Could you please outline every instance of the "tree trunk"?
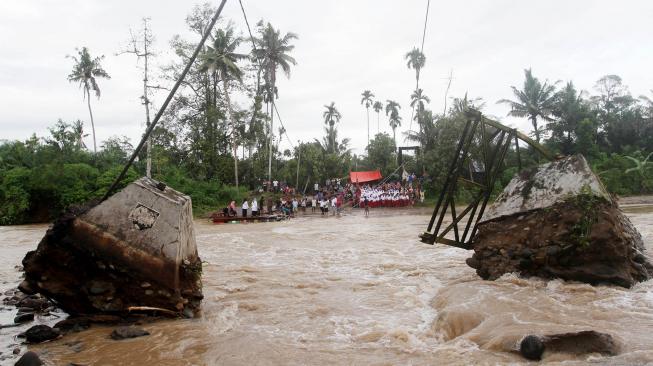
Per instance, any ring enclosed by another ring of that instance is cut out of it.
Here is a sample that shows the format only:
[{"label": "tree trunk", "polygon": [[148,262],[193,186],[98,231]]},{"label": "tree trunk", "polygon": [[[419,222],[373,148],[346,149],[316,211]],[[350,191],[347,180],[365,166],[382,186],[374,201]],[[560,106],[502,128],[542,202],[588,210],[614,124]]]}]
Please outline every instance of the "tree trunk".
[{"label": "tree trunk", "polygon": [[93,141],[94,149],[94,153],[97,154],[96,137],[94,122],[91,106],[90,101],[90,93],[89,89],[86,89],[87,97],[87,102],[91,123],[92,127]]},{"label": "tree trunk", "polygon": [[270,75],[271,73],[271,97],[272,101],[271,106],[270,117],[269,144],[268,170],[268,181],[271,182],[272,153],[272,149],[273,143],[272,139],[273,137],[273,124],[275,108],[274,109],[275,103],[275,84],[276,78],[275,71],[276,70],[272,69]]},{"label": "tree trunk", "polygon": [[536,117],[534,115],[531,119],[534,130],[534,132],[537,144],[538,143],[540,143],[540,132],[538,128],[537,121]]},{"label": "tree trunk", "polygon": [[[396,134],[396,127],[392,127],[393,133],[393,140],[395,145],[394,150],[396,153],[397,151]],[[398,154],[395,154],[395,163],[398,163]]]},{"label": "tree trunk", "polygon": [[234,165],[235,183],[237,189],[239,186],[238,162],[237,149],[237,127],[236,122],[233,118],[233,112],[231,107],[230,98],[228,92],[228,84],[226,76],[223,75],[223,87],[225,96],[225,100],[227,104],[227,121],[231,122],[232,126],[232,137],[233,149]]},{"label": "tree trunk", "polygon": [[381,113],[377,112],[377,134],[381,133],[380,132],[380,114]]},{"label": "tree trunk", "polygon": [[[148,131],[151,123],[150,118],[148,87],[147,85],[148,79],[148,63],[147,42],[145,42],[145,61],[143,85],[144,89],[144,100],[146,115],[146,124]],[[151,135],[147,138],[146,150],[146,176],[151,179],[151,165],[152,161],[151,156]]]},{"label": "tree trunk", "polygon": [[366,106],[367,116],[367,145],[369,146],[370,137],[369,136],[369,105]]}]

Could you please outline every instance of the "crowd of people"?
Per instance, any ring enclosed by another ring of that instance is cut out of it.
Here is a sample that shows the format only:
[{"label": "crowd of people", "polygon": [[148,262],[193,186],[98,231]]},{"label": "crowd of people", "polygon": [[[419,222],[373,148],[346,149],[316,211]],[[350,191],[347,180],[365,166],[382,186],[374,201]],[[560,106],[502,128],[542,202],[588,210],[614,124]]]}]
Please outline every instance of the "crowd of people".
[{"label": "crowd of people", "polygon": [[[296,193],[295,189],[282,182],[275,181],[269,182],[264,181],[259,191],[261,195],[260,199],[246,199],[239,205],[233,200],[223,211],[223,216],[237,216],[239,207],[241,217],[280,214],[286,216],[293,216],[298,213],[306,213],[309,209],[312,214],[319,212],[322,216],[339,215],[346,206],[364,209],[367,216],[370,208],[391,207],[405,207],[424,200],[424,193],[421,189],[421,185],[412,174],[402,181],[392,182],[382,182],[378,184],[359,184],[355,182],[344,183],[339,179],[328,179],[322,187],[318,182],[313,185],[313,195],[300,195]],[[276,199],[263,196],[264,192],[281,193]]]}]

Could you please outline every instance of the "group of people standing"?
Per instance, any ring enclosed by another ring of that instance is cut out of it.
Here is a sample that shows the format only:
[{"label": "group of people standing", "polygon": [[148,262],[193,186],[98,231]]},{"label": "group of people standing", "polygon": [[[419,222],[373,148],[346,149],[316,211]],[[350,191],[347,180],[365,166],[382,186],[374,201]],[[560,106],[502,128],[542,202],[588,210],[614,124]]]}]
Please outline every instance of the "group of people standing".
[{"label": "group of people standing", "polygon": [[[281,197],[275,199],[261,196],[259,200],[254,197],[251,201],[247,198],[240,203],[241,216],[246,218],[250,213],[253,218],[265,214],[272,215],[278,213],[287,216],[291,216],[299,212],[305,212],[309,207],[314,214],[319,209],[322,216],[336,215],[341,213],[344,207],[349,203],[353,207],[365,208],[365,215],[369,214],[369,208],[386,207],[402,207],[411,205],[416,202],[424,200],[424,193],[421,189],[421,184],[415,178],[415,174],[410,174],[404,180],[404,184],[400,182],[384,182],[373,186],[369,184],[348,183],[342,184],[340,179],[327,180],[326,185],[321,187],[316,183],[314,187],[314,195],[310,196],[294,194],[294,190],[284,183],[275,181],[271,182],[264,182],[264,189],[259,190],[259,194],[266,190],[282,193]],[[237,205],[234,199],[223,211],[224,216],[237,216]]]}]

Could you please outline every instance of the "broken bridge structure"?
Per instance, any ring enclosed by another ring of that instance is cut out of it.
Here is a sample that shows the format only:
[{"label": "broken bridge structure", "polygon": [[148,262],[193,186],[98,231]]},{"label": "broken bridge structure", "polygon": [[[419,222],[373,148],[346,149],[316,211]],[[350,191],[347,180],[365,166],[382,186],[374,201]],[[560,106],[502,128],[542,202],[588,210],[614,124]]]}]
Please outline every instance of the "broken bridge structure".
[{"label": "broken bridge structure", "polygon": [[[438,243],[474,251],[473,256],[466,261],[483,279],[496,279],[506,273],[517,272],[523,275],[574,280],[595,284],[608,283],[628,287],[653,276],[653,267],[645,253],[641,236],[620,209],[614,198],[608,193],[583,156],[577,155],[568,157],[554,156],[545,148],[518,131],[487,118],[477,111],[469,109],[466,113],[466,122],[426,231],[420,237],[423,243],[431,244]],[[506,157],[512,146],[518,172],[490,205],[490,201],[499,189],[496,181],[506,168]],[[520,142],[530,147],[529,153],[535,152],[542,164],[523,169]],[[458,199],[462,187],[467,191],[466,204],[460,206]]]}]

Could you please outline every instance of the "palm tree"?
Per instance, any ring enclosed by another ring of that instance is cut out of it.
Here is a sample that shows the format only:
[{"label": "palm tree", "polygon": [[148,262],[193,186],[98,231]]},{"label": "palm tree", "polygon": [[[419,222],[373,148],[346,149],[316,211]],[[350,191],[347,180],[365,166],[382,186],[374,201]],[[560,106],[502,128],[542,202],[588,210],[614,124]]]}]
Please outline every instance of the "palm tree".
[{"label": "palm tree", "polygon": [[380,133],[380,125],[379,121],[380,117],[380,111],[383,110],[383,103],[382,103],[379,101],[375,101],[373,105],[373,108],[377,114],[377,134]]},{"label": "palm tree", "polygon": [[210,72],[223,81],[223,91],[227,107],[227,122],[230,126],[234,158],[235,186],[239,187],[238,170],[238,158],[237,154],[238,140],[238,124],[233,116],[232,106],[230,102],[229,91],[229,81],[236,81],[242,84],[242,72],[237,64],[239,60],[247,59],[247,55],[234,52],[241,42],[241,38],[234,35],[234,31],[230,24],[224,29],[219,29],[216,31],[212,45],[207,47],[206,51],[202,56],[202,63],[199,69],[204,72]]},{"label": "palm tree", "polygon": [[367,113],[367,143],[369,146],[369,109],[373,102],[372,98],[374,97],[373,93],[369,90],[365,90],[361,95],[362,95],[361,104],[363,105],[364,103]]},{"label": "palm tree", "polygon": [[323,106],[327,109],[323,113],[324,122],[328,127],[329,142],[328,149],[330,152],[334,152],[335,142],[334,126],[341,118],[341,113],[336,109],[334,101],[330,103],[332,104]]},{"label": "palm tree", "polygon": [[398,114],[398,109],[400,109],[401,108],[399,104],[396,102],[391,100],[387,100],[386,103],[385,108],[386,116],[387,116],[392,113]]},{"label": "palm tree", "polygon": [[401,118],[397,112],[393,111],[390,116],[389,123],[393,131],[393,139],[395,144],[395,148],[397,146],[396,141],[396,128],[400,126],[401,126]]},{"label": "palm tree", "polygon": [[101,67],[101,61],[105,58],[103,56],[92,58],[85,46],[81,50],[77,49],[78,57],[74,56],[66,56],[74,60],[73,70],[68,76],[68,81],[78,83],[84,92],[84,97],[87,101],[88,108],[92,127],[94,153],[97,153],[96,137],[93,116],[90,101],[90,91],[93,90],[99,100],[101,93],[96,78],[103,78],[110,79],[109,74]]},{"label": "palm tree", "polygon": [[415,47],[405,55],[405,59],[408,60],[407,65],[408,69],[412,68],[415,69],[416,75],[416,90],[419,86],[419,75],[421,70],[425,64],[425,55],[416,47]]},{"label": "palm tree", "polygon": [[541,131],[538,125],[538,117],[546,121],[552,121],[551,115],[555,107],[557,96],[555,85],[556,83],[550,85],[547,80],[542,84],[539,80],[532,75],[531,69],[526,69],[524,85],[522,91],[511,85],[511,87],[516,100],[501,99],[496,103],[505,103],[511,105],[511,110],[507,115],[517,117],[528,117],[533,125],[535,138],[538,143],[540,143]]},{"label": "palm tree", "polygon": [[290,75],[291,64],[296,65],[296,60],[288,54],[295,48],[289,43],[294,39],[298,38],[296,34],[289,32],[282,37],[280,30],[275,30],[271,24],[264,25],[261,20],[258,24],[260,37],[255,40],[257,47],[254,51],[254,56],[260,63],[265,73],[266,84],[269,89],[267,94],[272,95],[270,114],[269,144],[268,169],[268,180],[271,180],[272,143],[271,142],[273,131],[274,109],[274,100],[277,95],[276,82],[276,71],[280,67],[288,78]]},{"label": "palm tree", "polygon": [[485,106],[485,102],[483,102],[483,98],[469,98],[466,92],[463,98],[453,98],[452,102],[452,106],[449,113],[455,116],[463,113],[469,109],[474,109],[481,112]]},{"label": "palm tree", "polygon": [[417,120],[421,132],[422,129],[422,115],[424,111],[425,102],[430,104],[430,99],[424,94],[422,89],[418,87],[411,96],[411,101],[410,105],[413,109],[417,104],[417,113],[414,118]]},{"label": "palm tree", "polygon": [[437,131],[438,129],[435,123],[435,118],[430,110],[425,109],[422,114],[423,128],[418,132],[413,131],[409,131],[405,132],[406,139],[417,142],[421,145],[425,151],[432,150],[435,146],[437,142]]}]

